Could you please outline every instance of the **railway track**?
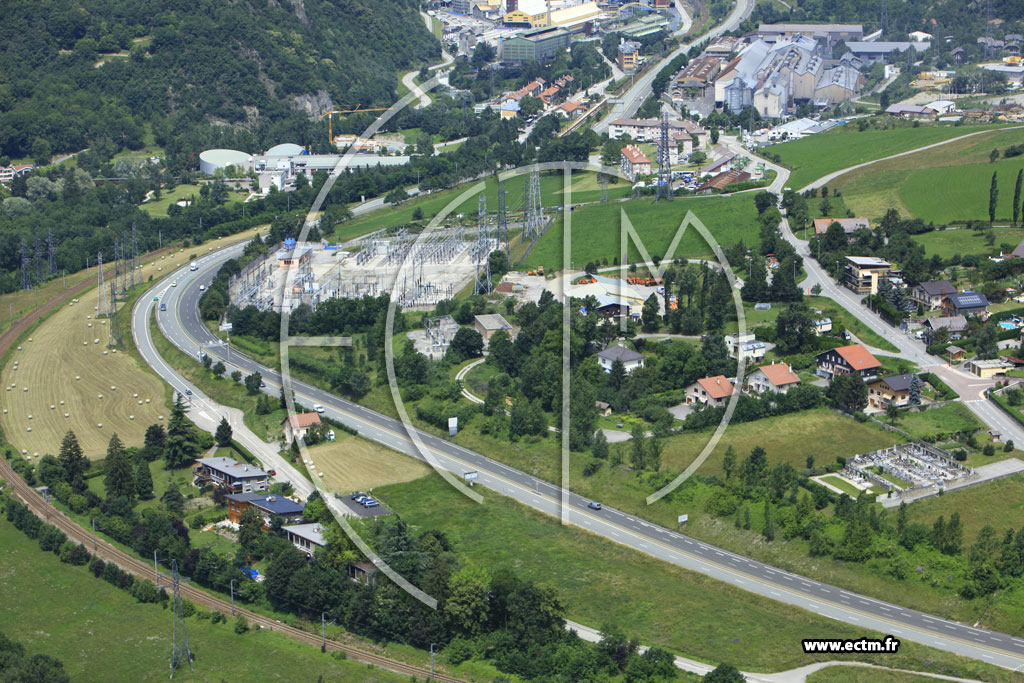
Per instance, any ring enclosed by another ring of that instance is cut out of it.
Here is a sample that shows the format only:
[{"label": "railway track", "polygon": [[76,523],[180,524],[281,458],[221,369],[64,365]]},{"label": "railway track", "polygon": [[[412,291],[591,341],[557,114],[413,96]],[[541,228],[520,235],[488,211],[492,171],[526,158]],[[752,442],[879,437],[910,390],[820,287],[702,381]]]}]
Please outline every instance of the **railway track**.
[{"label": "railway track", "polygon": [[[95,545],[91,534],[62,512],[47,504],[44,499],[17,474],[6,459],[0,457],[0,475],[10,484],[13,494],[23,501],[37,517],[57,527],[73,541],[80,543],[106,562],[113,562],[123,570],[143,579],[154,580],[154,567],[107,542],[97,538]],[[221,611],[226,614],[244,615],[249,623],[281,633],[294,640],[318,647],[323,642],[321,637],[244,608],[232,607],[229,602],[211,595],[186,582],[181,582],[180,589],[182,596],[205,608]],[[435,681],[439,683],[469,683],[462,679],[438,672],[433,674],[427,669],[402,662],[359,648],[332,640],[326,640],[326,650],[341,651],[350,659],[402,674]]]}]

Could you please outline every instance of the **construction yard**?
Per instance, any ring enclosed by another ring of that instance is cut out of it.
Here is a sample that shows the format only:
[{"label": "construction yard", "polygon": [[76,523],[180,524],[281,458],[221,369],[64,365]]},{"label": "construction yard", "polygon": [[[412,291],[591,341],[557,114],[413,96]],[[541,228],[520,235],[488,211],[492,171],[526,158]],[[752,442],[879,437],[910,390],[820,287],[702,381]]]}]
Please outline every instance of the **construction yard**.
[{"label": "construction yard", "polygon": [[430,473],[430,467],[424,463],[375,443],[340,431],[335,441],[314,446],[308,450],[317,472],[323,473],[322,482],[329,491],[345,494],[356,491],[366,491],[374,487],[411,481]]},{"label": "construction yard", "polygon": [[[93,288],[59,308],[10,351],[3,369],[4,391],[0,392],[0,419],[8,441],[28,456],[56,454],[66,430],[74,431],[87,458],[103,458],[111,436],[115,433],[128,445],[141,444],[146,427],[168,417],[165,386],[159,379],[141,366],[141,362],[128,351],[131,341],[126,320],[121,320],[125,346],[120,349],[110,347],[110,320],[97,317],[97,290]],[[141,265],[135,276],[136,283],[146,283],[151,275],[155,281],[200,254],[252,236],[255,232],[251,230],[161,257]],[[128,316],[130,312],[119,302],[119,316]]]}]

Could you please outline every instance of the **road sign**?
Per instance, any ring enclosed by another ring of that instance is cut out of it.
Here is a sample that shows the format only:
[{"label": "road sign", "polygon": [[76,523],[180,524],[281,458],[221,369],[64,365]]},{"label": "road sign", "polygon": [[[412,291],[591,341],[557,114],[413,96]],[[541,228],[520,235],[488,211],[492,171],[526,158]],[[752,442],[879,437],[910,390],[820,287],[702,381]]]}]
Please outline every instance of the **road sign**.
[{"label": "road sign", "polygon": [[678,517],[677,523],[681,524],[688,521],[688,514],[683,514]]},{"label": "road sign", "polygon": [[464,480],[468,482],[469,481],[473,481],[477,480],[479,475],[478,471],[469,471],[464,473]]},{"label": "road sign", "polygon": [[458,432],[458,417],[452,417],[448,419],[448,424],[449,436],[452,437],[456,436]]}]

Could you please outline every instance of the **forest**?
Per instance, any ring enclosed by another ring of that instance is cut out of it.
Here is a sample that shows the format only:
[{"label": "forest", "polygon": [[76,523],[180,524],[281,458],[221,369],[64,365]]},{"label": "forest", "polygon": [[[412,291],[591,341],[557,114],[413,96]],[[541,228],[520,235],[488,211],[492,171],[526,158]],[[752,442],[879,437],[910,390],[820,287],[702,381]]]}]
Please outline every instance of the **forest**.
[{"label": "forest", "polygon": [[4,18],[0,30],[0,155],[13,159],[76,152],[102,141],[117,148],[141,149],[147,128],[169,155],[188,154],[238,137],[235,146],[252,152],[288,138],[306,146],[314,141],[310,116],[332,103],[350,106],[392,103],[400,71],[440,57],[440,46],[427,31],[413,0],[379,3],[366,0],[309,0],[288,3],[247,1],[226,3],[209,0],[187,3],[164,0],[142,3],[125,0],[15,1],[4,3]]}]

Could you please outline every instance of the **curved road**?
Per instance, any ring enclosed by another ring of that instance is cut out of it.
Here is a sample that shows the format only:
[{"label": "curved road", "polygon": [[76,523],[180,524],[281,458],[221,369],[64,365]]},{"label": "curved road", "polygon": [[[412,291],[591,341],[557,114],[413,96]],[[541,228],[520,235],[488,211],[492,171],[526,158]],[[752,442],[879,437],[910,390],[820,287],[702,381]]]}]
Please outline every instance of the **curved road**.
[{"label": "curved road", "polygon": [[[586,499],[424,431],[417,436],[440,465],[458,475],[477,470],[479,484],[550,515],[638,551],[772,599],[865,629],[870,629],[1012,669],[1024,668],[1024,640],[1004,634],[972,627],[848,591],[778,569],[669,530],[609,507],[598,511],[588,509]],[[150,338],[148,320],[155,307],[153,297],[160,294],[169,311],[160,314],[160,323],[171,342],[195,358],[201,346],[216,340],[198,317],[199,285],[209,284],[221,262],[240,254],[242,245],[221,250],[201,259],[196,273],[183,268],[170,275],[140,298],[132,316],[133,333],[141,355],[153,369],[176,389],[188,384],[159,357]],[[358,429],[361,435],[421,459],[403,425],[398,421],[295,379],[291,380],[297,400],[305,404],[322,403],[327,415]],[[245,373],[260,371],[268,385],[266,392],[276,395],[281,384],[280,374],[235,351],[212,345],[208,353]],[[168,281],[178,281],[178,287],[169,287]]]}]

